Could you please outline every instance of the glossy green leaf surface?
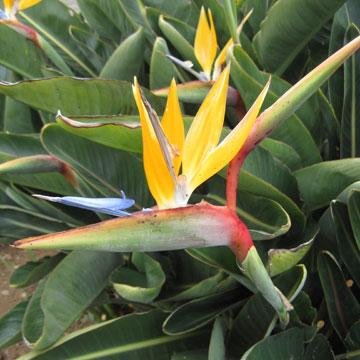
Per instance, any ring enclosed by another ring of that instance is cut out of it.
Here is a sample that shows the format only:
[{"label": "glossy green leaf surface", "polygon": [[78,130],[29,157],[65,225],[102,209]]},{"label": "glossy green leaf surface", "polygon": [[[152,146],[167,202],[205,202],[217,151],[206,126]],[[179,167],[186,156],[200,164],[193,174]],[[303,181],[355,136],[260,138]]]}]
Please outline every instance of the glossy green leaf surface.
[{"label": "glossy green leaf surface", "polygon": [[[43,61],[40,50],[36,46],[36,45],[14,30],[4,24],[0,24],[0,50],[0,61],[1,65],[5,66],[17,73],[28,78],[37,77],[42,77],[41,67],[43,66]],[[27,56],[23,56],[24,53],[27,53]]]},{"label": "glossy green leaf surface", "polygon": [[330,253],[324,252],[318,256],[318,269],[325,297],[330,320],[338,334],[345,336],[358,317],[360,316],[360,304],[346,285],[344,277],[342,272],[333,256]]},{"label": "glossy green leaf surface", "polygon": [[[119,80],[91,79],[85,79],[66,77],[57,77],[41,80],[30,80],[13,84],[9,84],[0,82],[0,93],[1,93],[23,102],[32,107],[53,113],[60,111],[65,115],[115,115],[123,113],[130,114],[136,114],[137,112],[130,83]],[[149,94],[145,92],[146,96],[156,110],[162,102],[160,99],[156,100]]]},{"label": "glossy green leaf surface", "polygon": [[26,287],[40,280],[41,279],[54,269],[57,264],[63,259],[64,255],[60,253],[52,257],[45,257],[37,261],[30,261],[16,269],[12,274],[10,280],[10,285],[17,288],[20,287]]},{"label": "glossy green leaf surface", "polygon": [[21,325],[22,319],[24,315],[27,304],[27,302],[21,302],[15,306],[15,307],[5,314],[0,318],[0,349],[4,348],[20,340],[21,338]]},{"label": "glossy green leaf surface", "polygon": [[[330,201],[335,198],[348,186],[352,183],[360,179],[360,171],[359,169],[360,159],[344,159],[342,160],[338,160],[319,163],[302,169],[295,172],[295,176],[298,182],[299,187],[302,199],[304,200],[306,207],[310,210],[314,210],[329,205]],[[316,182],[312,180],[316,178]]]},{"label": "glossy green leaf surface", "polygon": [[[260,27],[260,30],[253,41],[261,61],[266,68],[279,74],[282,74],[294,59],[298,53],[302,50],[314,34],[333,16],[336,11],[345,1],[343,0],[320,0],[315,3],[311,0],[293,0],[287,1],[282,0],[275,3],[270,9]],[[306,17],[306,21],[302,20]]]},{"label": "glossy green leaf surface", "polygon": [[[22,359],[37,359],[41,360],[50,359],[62,359],[69,356],[75,359],[87,358],[85,359],[114,358],[125,360],[136,360],[140,358],[145,358],[151,360],[167,360],[171,355],[184,349],[198,348],[204,341],[204,332],[193,333],[177,336],[168,336],[163,333],[161,329],[161,324],[166,315],[160,311],[151,311],[151,312],[128,315],[86,328],[64,338],[62,342],[52,349],[44,353],[31,353]],[[97,341],[101,338],[101,342]],[[82,346],[86,343],[86,347]]]},{"label": "glossy green leaf surface", "polygon": [[99,75],[101,78],[108,79],[113,79],[133,81],[134,76],[138,76],[142,63],[145,40],[143,31],[140,28],[138,31],[131,35],[122,42],[108,60],[102,69]]},{"label": "glossy green leaf surface", "polygon": [[[79,318],[82,313],[100,293],[106,285],[106,281],[111,273],[121,261],[121,256],[112,253],[104,254],[88,251],[90,252],[73,252],[60,262],[48,278],[44,280],[42,286],[37,288],[37,292],[29,302],[22,325],[22,329],[23,335],[27,341],[33,345],[36,350],[41,350],[50,346],[60,338],[71,324]],[[80,267],[85,271],[77,271]]]},{"label": "glossy green leaf surface", "polygon": [[131,301],[143,303],[149,303],[155,299],[159,294],[166,278],[160,264],[150,256],[144,253],[132,253],[132,262],[137,270],[126,267],[123,267],[119,269],[112,275],[111,280],[116,291],[119,295],[128,300]]}]

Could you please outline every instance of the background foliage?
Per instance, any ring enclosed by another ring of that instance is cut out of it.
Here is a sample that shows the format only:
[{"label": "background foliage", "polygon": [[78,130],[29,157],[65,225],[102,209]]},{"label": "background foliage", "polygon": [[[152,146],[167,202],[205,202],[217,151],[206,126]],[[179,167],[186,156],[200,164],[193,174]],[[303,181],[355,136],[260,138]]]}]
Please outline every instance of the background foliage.
[{"label": "background foliage", "polygon": [[[238,212],[248,227],[275,283],[293,302],[290,325],[284,330],[277,326],[274,311],[259,294],[253,294],[251,284],[240,273],[232,253],[226,248],[192,249],[174,252],[121,254],[78,251],[54,254],[37,262],[29,262],[15,271],[10,280],[12,286],[21,288],[37,283],[36,293],[0,318],[0,348],[8,346],[23,337],[31,348],[24,359],[101,359],[229,359],[327,359],[359,358],[360,338],[360,201],[359,118],[360,54],[356,54],[313,96],[290,118],[257,147],[247,159],[239,179]],[[359,34],[360,6],[358,0],[242,0],[238,1],[194,0],[174,2],[158,0],[78,0],[79,11],[75,11],[57,0],[44,0],[38,5],[18,14],[19,20],[35,29],[44,40],[41,48],[4,24],[0,24],[0,161],[6,165],[0,166],[0,242],[7,244],[19,238],[58,231],[103,220],[108,216],[51,204],[32,198],[32,193],[97,197],[120,196],[120,189],[136,201],[135,209],[153,206],[142,168],[140,131],[130,84],[135,74],[144,87],[152,90],[167,86],[173,76],[180,82],[192,80],[191,76],[175,66],[166,55],[171,54],[197,64],[192,45],[201,5],[212,9],[220,47],[234,34],[236,26],[252,8],[253,12],[241,33],[240,41],[231,54],[231,81],[243,98],[246,108],[250,107],[272,72],[273,80],[265,106],[269,106],[294,83],[316,65]],[[50,160],[39,166],[27,160],[27,166],[9,167],[7,161],[40,154],[48,154],[70,165],[76,175],[76,183],[69,183]],[[214,203],[225,203],[224,173],[219,173],[199,189],[193,198],[194,202],[201,198]],[[66,330],[84,314],[98,323],[103,313],[107,320],[66,335]],[[145,92],[153,106],[162,114],[164,99]],[[191,117],[197,107],[185,100],[182,111]],[[229,111],[226,126],[233,127],[236,121]]]}]

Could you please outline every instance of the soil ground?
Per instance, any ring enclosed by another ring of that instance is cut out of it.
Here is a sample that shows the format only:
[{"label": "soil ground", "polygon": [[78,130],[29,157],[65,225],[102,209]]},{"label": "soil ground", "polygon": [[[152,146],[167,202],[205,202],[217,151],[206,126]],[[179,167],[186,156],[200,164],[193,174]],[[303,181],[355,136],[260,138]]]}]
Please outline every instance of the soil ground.
[{"label": "soil ground", "polygon": [[[9,286],[9,280],[12,273],[15,269],[27,262],[32,260],[33,261],[49,254],[44,252],[24,251],[12,248],[0,244],[0,317],[1,317],[18,303],[27,298],[33,291],[35,287],[31,287],[20,289],[13,288]],[[21,342],[0,352],[0,360],[13,360],[28,351],[28,348]]]}]

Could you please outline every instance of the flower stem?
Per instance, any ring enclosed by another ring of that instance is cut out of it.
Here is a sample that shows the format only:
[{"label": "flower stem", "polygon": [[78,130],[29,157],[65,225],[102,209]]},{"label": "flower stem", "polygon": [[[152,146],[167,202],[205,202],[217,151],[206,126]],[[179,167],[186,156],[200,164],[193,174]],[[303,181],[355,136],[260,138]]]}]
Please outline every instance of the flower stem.
[{"label": "flower stem", "polygon": [[235,157],[230,163],[227,171],[226,192],[226,199],[227,203],[226,204],[229,209],[236,211],[236,201],[237,191],[238,177],[243,163],[245,159],[247,154],[243,151],[239,151]]}]

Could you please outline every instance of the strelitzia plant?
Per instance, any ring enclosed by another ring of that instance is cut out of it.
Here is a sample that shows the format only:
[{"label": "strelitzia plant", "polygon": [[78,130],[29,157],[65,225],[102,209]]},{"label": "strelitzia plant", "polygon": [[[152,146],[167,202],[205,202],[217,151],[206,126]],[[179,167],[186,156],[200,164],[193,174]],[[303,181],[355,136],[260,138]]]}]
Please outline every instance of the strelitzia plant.
[{"label": "strelitzia plant", "polygon": [[[105,251],[157,251],[222,245],[231,248],[237,258],[241,268],[257,288],[276,310],[283,324],[287,322],[290,305],[284,297],[274,286],[258,255],[248,230],[236,213],[236,192],[237,176],[247,154],[279,124],[287,118],[320,87],[323,82],[352,54],[360,48],[360,37],[348,44],[312,71],[289,90],[271,106],[257,116],[269,85],[261,93],[245,117],[225,139],[218,145],[223,118],[229,73],[229,68],[225,68],[208,94],[199,110],[187,135],[183,136],[180,110],[178,106],[175,83],[172,83],[164,117],[160,123],[150,105],[142,95],[136,81],[134,85],[134,93],[142,124],[144,165],[150,189],[158,205],[158,209],[137,212],[127,217],[110,220],[63,232],[28,238],[15,242],[14,246],[25,249],[89,249]],[[231,159],[227,183],[227,206],[216,206],[203,202],[193,205],[187,203],[192,191],[201,183],[221,169]],[[211,128],[212,120],[215,125]]]}]

